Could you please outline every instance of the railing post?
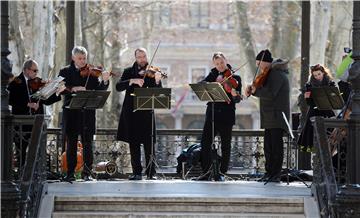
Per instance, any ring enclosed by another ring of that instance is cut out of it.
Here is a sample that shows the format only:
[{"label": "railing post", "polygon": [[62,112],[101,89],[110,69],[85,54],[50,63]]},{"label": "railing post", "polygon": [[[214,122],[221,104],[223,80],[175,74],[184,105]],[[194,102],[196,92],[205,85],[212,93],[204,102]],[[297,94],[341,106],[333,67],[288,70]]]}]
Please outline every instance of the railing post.
[{"label": "railing post", "polygon": [[12,67],[10,62],[7,57],[10,53],[8,46],[9,21],[8,10],[8,1],[1,1],[1,131],[1,200],[1,215],[4,217],[16,217],[18,212],[20,201],[20,192],[18,186],[12,182],[11,174],[12,152],[12,140],[11,135],[12,117],[10,113],[8,102],[8,93],[6,89],[9,81],[9,79],[12,75]]},{"label": "railing post", "polygon": [[348,183],[340,188],[340,190],[336,196],[335,210],[338,217],[360,217],[360,145],[360,2],[354,0],[353,5],[353,52],[352,57],[354,61],[349,71],[349,78],[354,94],[352,98],[352,111],[348,125],[349,129],[346,164],[347,168],[347,175]]}]

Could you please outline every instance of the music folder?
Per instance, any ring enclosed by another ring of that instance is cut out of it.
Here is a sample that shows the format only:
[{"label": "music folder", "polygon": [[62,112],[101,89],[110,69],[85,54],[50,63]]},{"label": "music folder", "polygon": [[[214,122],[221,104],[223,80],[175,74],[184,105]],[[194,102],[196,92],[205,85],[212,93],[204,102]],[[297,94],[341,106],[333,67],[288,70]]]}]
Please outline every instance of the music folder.
[{"label": "music folder", "polygon": [[313,87],[311,90],[311,96],[318,110],[325,110],[342,109],[344,105],[344,103],[343,98],[342,98],[338,88],[334,86],[325,86],[323,87]]},{"label": "music folder", "polygon": [[73,109],[89,109],[87,110],[95,109],[99,109],[103,107],[110,93],[110,91],[102,90],[85,90],[83,91],[79,91],[73,94],[72,93],[73,97],[68,107],[66,108]]},{"label": "music folder", "polygon": [[220,83],[216,82],[211,82],[209,83],[201,83],[189,84],[192,89],[201,101],[220,102],[229,102],[231,101],[227,94]]}]

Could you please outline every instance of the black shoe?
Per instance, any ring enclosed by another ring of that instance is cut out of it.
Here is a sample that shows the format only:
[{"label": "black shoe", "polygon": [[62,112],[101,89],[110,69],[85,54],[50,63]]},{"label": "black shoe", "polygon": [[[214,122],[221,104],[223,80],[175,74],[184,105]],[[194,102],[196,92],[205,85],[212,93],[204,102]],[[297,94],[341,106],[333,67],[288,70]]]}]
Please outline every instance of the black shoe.
[{"label": "black shoe", "polygon": [[82,175],[81,178],[85,181],[91,181],[94,179],[89,175]]},{"label": "black shoe", "polygon": [[74,175],[75,174],[70,174],[68,175],[63,179],[64,181],[72,183],[72,182],[76,180],[76,179]]},{"label": "black shoe", "polygon": [[202,175],[196,178],[195,180],[198,181],[209,181],[210,179],[209,175],[205,175],[207,174],[203,175]]},{"label": "black shoe", "polygon": [[281,181],[280,176],[272,176],[274,177],[269,178],[268,182],[279,183],[280,183],[280,179]]},{"label": "black shoe", "polygon": [[135,174],[130,176],[129,175],[129,180],[142,180],[142,176],[140,175]]},{"label": "black shoe", "polygon": [[147,176],[147,180],[157,180],[157,177],[155,176]]},{"label": "black shoe", "polygon": [[213,179],[216,181],[221,181],[221,182],[225,181],[225,177],[223,175],[219,175],[219,176]]},{"label": "black shoe", "polygon": [[260,182],[264,182],[268,180],[270,176],[268,173],[266,173],[259,179],[255,181]]}]

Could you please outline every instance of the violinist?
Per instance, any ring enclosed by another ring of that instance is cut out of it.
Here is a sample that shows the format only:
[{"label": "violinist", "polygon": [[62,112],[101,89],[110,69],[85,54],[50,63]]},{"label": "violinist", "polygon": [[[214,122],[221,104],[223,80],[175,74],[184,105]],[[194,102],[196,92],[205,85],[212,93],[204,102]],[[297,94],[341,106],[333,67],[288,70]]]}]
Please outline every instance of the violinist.
[{"label": "violinist", "polygon": [[63,131],[65,135],[67,147],[66,148],[66,154],[68,170],[65,180],[70,182],[75,180],[74,174],[77,163],[77,147],[78,137],[80,134],[83,147],[83,152],[84,166],[80,177],[86,181],[92,180],[91,174],[93,161],[92,143],[95,132],[95,127],[96,115],[95,110],[69,109],[67,107],[70,103],[74,93],[84,90],[106,90],[109,85],[109,81],[110,73],[105,71],[99,74],[93,72],[89,65],[87,65],[87,49],[81,46],[75,46],[72,51],[72,62],[67,66],[61,69],[59,75],[63,77],[65,82],[66,90],[61,93],[64,95],[63,114]]},{"label": "violinist", "polygon": [[[146,168],[145,173],[148,179],[156,179],[155,174],[155,167],[153,163],[149,165],[151,156],[151,149],[153,149],[153,153],[155,153],[154,148],[151,148],[152,125],[155,133],[155,122],[152,123],[152,114],[155,111],[145,110],[139,110],[134,112],[134,97],[132,94],[135,88],[162,87],[161,80],[163,77],[161,72],[148,64],[147,53],[146,49],[142,48],[137,48],[134,53],[135,57],[135,61],[133,65],[125,69],[120,79],[116,85],[116,90],[121,92],[126,90],[125,97],[120,116],[117,135],[118,140],[129,143],[132,169],[133,173],[129,178],[129,180],[142,180],[142,172],[143,168],[141,164],[141,144],[143,144],[144,148],[146,163],[147,168]],[[153,139],[155,145],[156,136]]]},{"label": "violinist", "polygon": [[[215,67],[210,72],[202,82],[218,82],[222,84],[231,102],[208,102],[207,105],[205,123],[203,129],[201,141],[201,163],[204,174],[197,179],[200,180],[210,180],[209,174],[207,173],[211,165],[211,147],[213,139],[212,136],[212,104],[214,104],[214,136],[219,134],[221,138],[221,153],[222,155],[220,163],[220,173],[223,174],[227,173],[230,157],[232,132],[232,128],[235,123],[235,104],[241,101],[241,77],[234,74],[230,65],[222,52],[217,52],[213,54],[212,60]],[[217,181],[224,181],[224,175],[219,175],[219,178],[213,178]]]},{"label": "violinist", "polygon": [[327,118],[335,116],[335,113],[331,110],[318,110],[316,107],[311,94],[312,88],[317,87],[331,86],[335,86],[333,79],[329,70],[323,66],[319,64],[310,67],[310,72],[309,79],[305,86],[303,90],[304,92],[304,97],[309,107],[306,115],[306,119],[304,127],[300,135],[297,143],[300,147],[302,151],[309,152],[313,152],[313,132],[314,130],[310,120],[311,117],[318,116],[326,117]]},{"label": "violinist", "polygon": [[[269,50],[266,49],[261,51],[256,57],[256,62],[259,72],[252,85],[248,85],[245,92],[246,96],[254,95],[260,99],[260,110],[261,128],[265,129],[264,142],[265,166],[266,171],[263,177],[257,181],[280,182],[280,176],[282,168],[283,158],[283,138],[284,130],[288,130],[286,123],[283,118],[282,113],[283,111],[287,118],[289,118],[290,108],[290,101],[289,96],[290,90],[289,86],[287,60],[278,59],[274,61]],[[260,83],[256,83],[257,80]]]},{"label": "violinist", "polygon": [[[36,61],[31,58],[23,63],[22,72],[16,77],[11,81],[8,87],[9,95],[9,103],[12,107],[12,114],[17,115],[27,115],[44,114],[44,105],[49,105],[61,100],[61,97],[55,94],[51,96],[46,100],[40,100],[34,99],[30,96],[37,91],[36,87],[31,86],[32,82],[36,80],[42,80],[37,77],[38,69],[38,65]],[[25,154],[28,142],[24,139],[21,144],[18,139],[15,139],[17,150],[21,149],[21,160],[17,159],[20,163],[20,166],[24,164],[25,158]],[[30,138],[32,126],[23,126],[23,131],[29,132],[28,136],[24,136],[24,138]],[[61,88],[57,91],[58,95],[62,90]],[[16,155],[19,157],[19,154]]]}]

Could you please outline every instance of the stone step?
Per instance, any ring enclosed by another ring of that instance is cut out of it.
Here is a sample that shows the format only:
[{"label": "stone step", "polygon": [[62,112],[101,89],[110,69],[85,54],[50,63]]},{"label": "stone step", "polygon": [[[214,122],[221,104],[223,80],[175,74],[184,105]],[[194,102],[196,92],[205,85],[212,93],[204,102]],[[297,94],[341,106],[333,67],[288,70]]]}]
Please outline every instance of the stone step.
[{"label": "stone step", "polygon": [[185,212],[199,214],[232,214],[252,213],[261,214],[296,214],[304,216],[304,197],[245,197],[241,198],[205,197],[132,197],[110,197],[88,196],[56,196],[54,200],[54,214],[60,212],[81,212],[85,211],[88,213],[96,212],[127,213],[142,213],[155,212],[160,214],[177,213],[183,213]]},{"label": "stone step", "polygon": [[154,212],[107,212],[92,212],[78,211],[76,212],[54,212],[52,216],[54,218],[98,218],[130,218],[128,217],[137,218],[144,218],[142,217],[151,218],[186,218],[220,218],[224,217],[229,218],[273,218],[305,218],[304,214],[286,214],[274,213],[270,214],[258,213],[203,213],[181,212],[183,213],[177,212],[168,212],[164,213]]}]

